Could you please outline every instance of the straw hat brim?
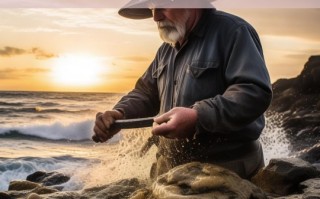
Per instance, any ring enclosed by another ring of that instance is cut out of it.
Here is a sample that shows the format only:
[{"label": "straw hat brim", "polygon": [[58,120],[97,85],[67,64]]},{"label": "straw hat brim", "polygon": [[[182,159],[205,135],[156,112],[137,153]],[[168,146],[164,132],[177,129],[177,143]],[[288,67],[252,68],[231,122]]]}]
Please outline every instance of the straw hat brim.
[{"label": "straw hat brim", "polygon": [[[129,2],[121,8],[118,12],[121,16],[132,19],[144,19],[152,17],[151,7],[162,8],[168,8],[168,4],[161,4],[162,0],[132,0]],[[188,0],[180,1],[184,3],[175,3],[174,4],[175,0],[169,0],[173,3],[170,4],[170,8],[211,8],[212,6],[210,2],[215,1],[213,0],[194,0],[186,1]],[[161,3],[156,3],[159,2]]]}]

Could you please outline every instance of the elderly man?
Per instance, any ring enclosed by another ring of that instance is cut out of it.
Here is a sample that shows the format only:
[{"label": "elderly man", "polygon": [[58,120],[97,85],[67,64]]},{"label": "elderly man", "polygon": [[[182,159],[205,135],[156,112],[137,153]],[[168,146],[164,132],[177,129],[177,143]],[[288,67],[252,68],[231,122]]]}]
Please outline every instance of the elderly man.
[{"label": "elderly man", "polygon": [[[158,151],[156,164],[153,168],[152,177],[157,176],[178,165],[193,161],[197,161],[216,164],[229,169],[235,172],[244,178],[249,178],[257,172],[264,164],[262,149],[258,139],[265,124],[263,114],[270,104],[272,93],[269,77],[265,64],[261,45],[257,34],[253,27],[241,18],[217,10],[212,7],[208,9],[209,0],[188,1],[184,0],[132,0],[120,10],[119,14],[127,18],[140,19],[152,17],[157,24],[160,36],[164,42],[160,47],[153,61],[141,78],[137,82],[134,89],[121,99],[112,110],[97,114],[95,123],[93,140],[97,142],[105,142],[119,131],[111,127],[115,120],[155,116],[152,134],[157,140]],[[194,3],[196,8],[191,8],[186,2]]]}]

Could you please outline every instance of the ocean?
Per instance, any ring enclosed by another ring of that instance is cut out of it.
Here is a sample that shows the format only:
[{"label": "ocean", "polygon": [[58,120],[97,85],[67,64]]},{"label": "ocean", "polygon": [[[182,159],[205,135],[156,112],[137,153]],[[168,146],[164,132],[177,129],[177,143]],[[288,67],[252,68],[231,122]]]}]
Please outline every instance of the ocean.
[{"label": "ocean", "polygon": [[[152,147],[150,151],[144,156],[140,157],[139,150],[151,134],[151,129],[147,128],[128,130],[124,130],[105,143],[94,143],[91,139],[93,132],[95,113],[111,109],[114,105],[124,94],[114,93],[35,92],[10,91],[0,91],[0,191],[6,191],[11,180],[25,180],[27,176],[37,171],[44,171],[48,172],[55,171],[63,173],[72,177],[69,181],[63,185],[65,191],[79,190],[113,182],[117,180],[136,177],[143,180],[148,181],[149,169],[155,160],[156,147]],[[263,132],[260,139],[263,145],[266,164],[272,158],[289,157],[289,143],[282,129],[277,126],[277,116],[270,116],[266,121],[266,127]]]}]

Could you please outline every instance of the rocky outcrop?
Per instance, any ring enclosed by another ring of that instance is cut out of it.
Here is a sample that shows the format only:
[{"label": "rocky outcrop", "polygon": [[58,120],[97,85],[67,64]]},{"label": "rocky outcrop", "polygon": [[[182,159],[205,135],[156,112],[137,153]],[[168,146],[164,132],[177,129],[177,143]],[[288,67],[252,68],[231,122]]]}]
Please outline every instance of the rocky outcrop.
[{"label": "rocky outcrop", "polygon": [[45,186],[49,186],[62,184],[70,180],[70,177],[65,175],[61,173],[55,172],[51,172],[47,173],[42,171],[38,171],[34,173],[28,176],[27,176],[26,180],[33,182],[40,183]]},{"label": "rocky outcrop", "polygon": [[8,191],[4,193],[0,193],[1,199],[11,199],[26,198],[26,196],[32,193],[37,194],[49,194],[57,192],[59,190],[48,187],[41,185],[41,184],[28,181],[11,181],[9,185]]},{"label": "rocky outcrop", "polygon": [[47,187],[39,183],[27,181],[14,181],[10,183],[9,191],[5,192],[0,192],[0,199],[66,199],[162,199],[207,199],[211,198],[222,199],[226,198],[249,199],[270,199],[274,198],[285,199],[304,199],[308,198],[316,199],[320,199],[320,171],[308,163],[300,159],[294,158],[288,158],[284,159],[273,159],[268,166],[259,171],[257,175],[253,177],[252,182],[242,179],[234,173],[228,170],[215,165],[194,162],[179,166],[160,176],[151,185],[147,186],[136,178],[121,180],[110,184],[99,186],[77,191],[59,191],[50,187]]},{"label": "rocky outcrop", "polygon": [[117,182],[102,186],[86,189],[81,192],[81,196],[84,198],[88,198],[89,199],[93,198],[100,199],[110,198],[115,199],[120,199],[129,198],[132,193],[139,189],[143,187],[145,187],[145,185],[135,178],[131,179],[127,179],[118,181]]},{"label": "rocky outcrop", "polygon": [[257,175],[252,178],[252,182],[263,189],[266,192],[272,195],[283,196],[295,193],[298,189],[300,183],[306,180],[314,178],[320,177],[320,171],[319,171],[309,163],[300,159],[296,158],[288,158],[286,159],[273,159],[270,161],[268,166],[260,170]]},{"label": "rocky outcrop", "polygon": [[306,161],[314,164],[314,166],[315,166],[319,165],[319,169],[320,169],[320,142],[319,144],[315,144],[315,145],[304,150],[303,150],[296,154],[297,157],[302,159]]},{"label": "rocky outcrop", "polygon": [[281,79],[277,81],[272,85],[274,94],[272,102],[267,112],[267,115],[272,115],[276,113],[281,114],[281,125],[287,133],[287,136],[292,145],[291,151],[296,152],[311,147],[320,142],[320,67],[320,56],[311,56],[305,65],[300,75],[294,78],[288,79]]}]

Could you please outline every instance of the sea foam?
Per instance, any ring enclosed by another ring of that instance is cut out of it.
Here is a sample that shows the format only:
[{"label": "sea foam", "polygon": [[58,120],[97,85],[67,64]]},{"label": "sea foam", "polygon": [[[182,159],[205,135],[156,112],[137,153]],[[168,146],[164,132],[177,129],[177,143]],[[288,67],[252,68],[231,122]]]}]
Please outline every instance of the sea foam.
[{"label": "sea foam", "polygon": [[[61,157],[43,158],[36,157],[14,158],[12,159],[0,158],[0,191],[4,191],[8,190],[9,181],[10,182],[13,180],[21,180],[26,179],[27,176],[37,171],[47,171],[45,172],[57,171],[68,175],[72,175],[76,170],[87,167],[90,162],[89,160],[81,158],[75,158],[71,156],[59,156]],[[70,181],[68,187],[73,190],[80,189],[84,186],[81,181]]]}]

